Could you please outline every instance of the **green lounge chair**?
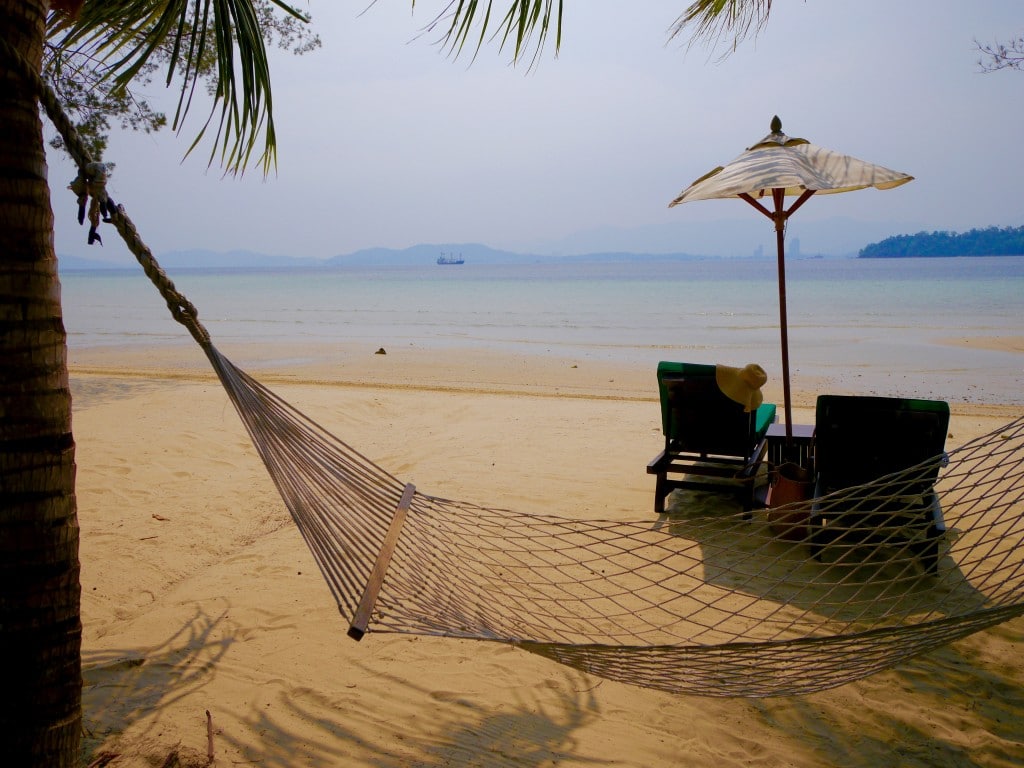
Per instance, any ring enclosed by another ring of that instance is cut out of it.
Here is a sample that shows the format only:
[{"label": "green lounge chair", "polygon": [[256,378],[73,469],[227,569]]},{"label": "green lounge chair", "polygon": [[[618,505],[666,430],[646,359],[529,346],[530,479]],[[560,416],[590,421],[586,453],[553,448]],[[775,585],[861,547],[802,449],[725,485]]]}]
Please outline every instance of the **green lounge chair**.
[{"label": "green lounge chair", "polygon": [[815,459],[816,481],[811,516],[811,545],[813,554],[820,559],[827,547],[840,557],[856,558],[852,551],[867,543],[893,545],[917,557],[929,573],[937,570],[939,542],[945,530],[941,506],[933,485],[946,461],[944,449],[949,421],[949,404],[940,401],[867,396],[822,395],[816,401]]},{"label": "green lounge chair", "polygon": [[665,447],[647,466],[647,473],[656,475],[654,511],[659,514],[665,512],[665,501],[672,490],[687,488],[705,489],[709,487],[728,490],[738,495],[746,512],[753,508],[755,477],[766,453],[766,432],[775,419],[775,405],[762,403],[755,411],[747,412],[741,404],[729,398],[720,390],[716,381],[716,366],[662,361],[657,370]]}]

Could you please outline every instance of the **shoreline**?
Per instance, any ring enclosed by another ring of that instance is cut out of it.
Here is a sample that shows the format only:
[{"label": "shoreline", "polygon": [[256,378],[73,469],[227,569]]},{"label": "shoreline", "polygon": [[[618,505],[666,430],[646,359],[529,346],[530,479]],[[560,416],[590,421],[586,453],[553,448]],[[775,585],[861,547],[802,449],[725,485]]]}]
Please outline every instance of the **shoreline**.
[{"label": "shoreline", "polygon": [[[379,355],[366,347],[351,345],[265,345],[249,344],[220,350],[238,366],[267,386],[316,386],[334,389],[361,389],[543,397],[657,403],[656,360],[651,365],[539,354],[515,355],[483,349],[450,349],[398,348]],[[69,350],[69,374],[80,381],[92,380],[218,382],[203,352],[190,343],[152,350],[128,345]],[[1008,422],[1024,414],[1024,405],[997,402],[981,403],[942,397],[941,393],[899,394],[947,401],[954,416],[1002,418]],[[793,375],[792,400],[794,409],[813,411],[817,393],[859,394],[852,386],[840,386],[823,378],[797,375]],[[778,378],[770,378],[763,390],[766,401],[779,403],[781,416],[782,386]],[[1005,341],[1011,348],[1024,343],[1023,339]],[[88,395],[74,401],[79,407],[88,404]],[[963,339],[958,345],[978,344],[978,340]],[[862,394],[884,394],[874,390]]]}]

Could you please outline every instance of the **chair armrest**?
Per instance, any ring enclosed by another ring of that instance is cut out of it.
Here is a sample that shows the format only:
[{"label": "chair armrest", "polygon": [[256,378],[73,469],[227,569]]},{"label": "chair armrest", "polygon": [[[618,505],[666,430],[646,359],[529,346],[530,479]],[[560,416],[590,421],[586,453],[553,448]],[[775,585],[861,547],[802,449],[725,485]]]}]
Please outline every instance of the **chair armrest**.
[{"label": "chair armrest", "polygon": [[661,464],[665,462],[666,458],[666,450],[663,450],[648,463],[646,470],[647,474],[656,474],[659,470]]},{"label": "chair armrest", "polygon": [[763,437],[767,431],[768,427],[777,420],[776,411],[776,404],[762,403],[755,412],[755,433],[759,436]]}]

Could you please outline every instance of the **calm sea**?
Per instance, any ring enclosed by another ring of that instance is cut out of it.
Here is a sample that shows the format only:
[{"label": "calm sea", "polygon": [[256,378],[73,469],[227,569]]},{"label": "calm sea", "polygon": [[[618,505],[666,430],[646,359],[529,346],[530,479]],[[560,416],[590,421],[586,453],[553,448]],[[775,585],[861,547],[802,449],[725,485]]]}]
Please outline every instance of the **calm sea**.
[{"label": "calm sea", "polygon": [[[179,289],[198,307],[201,319],[218,345],[267,341],[330,345],[357,342],[386,347],[412,344],[425,348],[482,347],[523,355],[537,354],[655,366],[660,359],[700,362],[761,363],[773,377],[779,375],[778,286],[775,263],[769,260],[713,260],[628,263],[428,266],[409,268],[340,268],[331,270],[215,272],[186,271],[171,275]],[[977,341],[995,337],[1024,337],[1024,257],[875,260],[796,260],[786,264],[792,376],[814,377],[853,389],[963,401],[1024,404],[1024,353],[986,349]],[[186,331],[171,320],[162,300],[141,272],[83,272],[62,274],[65,321],[71,348],[107,345],[160,345],[192,343]],[[950,339],[972,339],[971,345],[953,345]]]}]

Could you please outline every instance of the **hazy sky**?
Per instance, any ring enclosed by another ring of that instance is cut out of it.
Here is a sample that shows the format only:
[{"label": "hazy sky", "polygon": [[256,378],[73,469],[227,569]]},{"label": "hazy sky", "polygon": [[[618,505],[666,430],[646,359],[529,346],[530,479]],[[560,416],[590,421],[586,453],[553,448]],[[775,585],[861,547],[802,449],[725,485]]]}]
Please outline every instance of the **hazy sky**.
[{"label": "hazy sky", "polygon": [[[308,2],[323,48],[307,57],[275,55],[272,73],[279,148],[278,172],[266,180],[255,170],[236,180],[206,166],[206,150],[181,162],[203,112],[193,115],[183,135],[119,135],[112,142],[106,159],[118,164],[109,188],[155,253],[196,248],[326,257],[374,246],[401,248],[420,243],[475,242],[521,252],[562,253],[608,249],[657,252],[744,253],[773,242],[770,222],[740,201],[695,202],[668,210],[667,203],[692,181],[766,135],[772,115],[780,115],[785,133],[914,175],[916,181],[892,191],[868,190],[813,199],[791,219],[790,235],[801,237],[804,252],[854,249],[881,236],[909,231],[1024,225],[1024,72],[978,73],[976,41],[1007,40],[1024,32],[1024,6],[1019,0],[779,1],[765,30],[722,62],[716,52],[668,39],[668,29],[689,0],[567,0],[560,55],[550,46],[533,72],[490,44],[476,58],[448,59],[419,31],[446,0],[410,1]],[[75,173],[63,155],[49,152],[58,254],[128,260],[115,231],[105,227],[104,248],[86,246],[67,184]],[[830,240],[834,217],[855,219],[854,244]]]}]

